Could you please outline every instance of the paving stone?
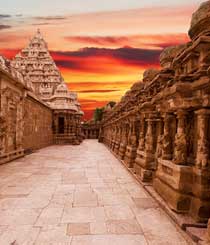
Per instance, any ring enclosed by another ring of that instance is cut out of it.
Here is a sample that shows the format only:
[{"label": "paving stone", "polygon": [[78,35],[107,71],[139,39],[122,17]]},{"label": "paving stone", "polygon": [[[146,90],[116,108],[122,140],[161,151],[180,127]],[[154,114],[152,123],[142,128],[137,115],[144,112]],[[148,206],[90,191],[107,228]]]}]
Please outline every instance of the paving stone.
[{"label": "paving stone", "polygon": [[89,235],[90,233],[90,223],[70,223],[69,225],[68,223],[67,231],[67,235],[71,236],[76,235]]},{"label": "paving stone", "polygon": [[109,233],[116,234],[142,234],[142,230],[140,226],[136,220],[112,220],[107,222],[106,221],[107,228]]},{"label": "paving stone", "polygon": [[10,245],[13,241],[20,245],[106,245],[114,245],[169,244],[186,244],[185,240],[168,217],[158,206],[148,194],[125,169],[117,159],[108,151],[104,145],[98,143],[94,140],[86,140],[79,146],[51,146],[40,150],[24,158],[0,166],[0,245]]}]

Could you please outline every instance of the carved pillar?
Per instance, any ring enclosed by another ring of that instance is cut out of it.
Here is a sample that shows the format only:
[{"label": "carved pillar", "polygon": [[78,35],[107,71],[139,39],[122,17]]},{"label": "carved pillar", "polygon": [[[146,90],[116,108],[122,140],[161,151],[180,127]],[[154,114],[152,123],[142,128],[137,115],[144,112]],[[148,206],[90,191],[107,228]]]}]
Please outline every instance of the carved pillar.
[{"label": "carved pillar", "polygon": [[122,140],[120,144],[119,153],[120,158],[123,159],[124,159],[125,154],[128,141],[129,129],[129,125],[127,122],[123,123],[122,139]]},{"label": "carved pillar", "polygon": [[177,118],[178,122],[177,127],[177,132],[175,137],[175,141],[174,158],[174,163],[175,163],[179,165],[187,165],[187,133],[186,131],[187,127],[186,123],[187,117],[187,112],[182,110],[177,112]]},{"label": "carved pillar", "polygon": [[209,141],[209,128],[208,130],[210,119],[210,110],[203,109],[196,112],[197,116],[197,146],[196,161],[195,166],[193,169],[193,189],[192,187],[193,197],[190,212],[191,216],[199,222],[207,222],[210,216],[210,187],[209,183],[210,177],[209,151],[210,142]]},{"label": "carved pillar", "polygon": [[196,162],[196,166],[199,168],[204,169],[208,167],[209,163],[208,164],[209,158],[209,144],[207,135],[208,125],[208,121],[210,113],[210,110],[207,110],[203,109],[205,110],[200,110],[196,112],[197,116],[197,120],[198,138],[197,145]]},{"label": "carved pillar", "polygon": [[154,121],[153,119],[149,119],[147,120],[148,124],[146,136],[145,149],[146,153],[152,154],[153,152],[154,154],[154,131],[153,129],[154,125]]},{"label": "carved pillar", "polygon": [[156,148],[155,157],[156,164],[158,164],[158,158],[161,158],[162,156],[162,152],[163,154],[162,150],[163,150],[162,146],[163,142],[163,123],[162,118],[159,118],[157,121],[157,144]]},{"label": "carved pillar", "polygon": [[[164,121],[164,133],[161,142],[158,143],[162,145],[160,151],[163,153],[161,158],[161,153],[157,160],[158,166],[153,183],[155,189],[159,193],[172,209],[176,211],[185,213],[189,212],[190,207],[191,203],[192,183],[193,183],[192,176],[192,167],[186,165],[187,160],[186,133],[186,118],[187,114],[183,111],[177,111],[177,124],[173,115],[174,114],[165,114]],[[174,146],[173,143],[174,137],[175,139],[174,159],[172,156]]]},{"label": "carved pillar", "polygon": [[129,131],[128,144],[126,148],[125,158],[124,160],[126,164],[129,168],[133,168],[136,156],[137,148],[137,143],[136,126],[136,118],[131,118],[129,125],[130,130]]},{"label": "carved pillar", "polygon": [[143,154],[140,154],[144,151],[145,147],[145,130],[146,126],[145,128],[146,122],[143,114],[142,116],[141,114],[140,119],[140,129],[139,138],[139,142],[137,150],[137,153],[134,165],[134,171],[138,177],[139,176],[141,179],[141,155]]},{"label": "carved pillar", "polygon": [[135,171],[142,181],[146,182],[150,182],[152,180],[154,171],[156,168],[155,154],[156,138],[156,124],[157,120],[156,115],[157,114],[151,113],[147,115],[148,119],[145,120],[142,116],[141,120],[140,139],[138,148],[137,152],[137,156],[135,160]]},{"label": "carved pillar", "polygon": [[164,122],[164,127],[163,144],[163,159],[167,160],[171,160],[172,158],[172,138],[171,136],[170,125],[173,117],[174,116],[168,113],[166,115],[165,113]]},{"label": "carved pillar", "polygon": [[118,127],[117,136],[115,142],[115,147],[114,151],[117,155],[119,153],[119,149],[121,140],[121,130],[122,132],[121,124],[119,124]]},{"label": "carved pillar", "polygon": [[111,144],[111,148],[114,152],[115,145],[115,141],[117,136],[117,126],[115,125],[114,127],[112,140]]},{"label": "carved pillar", "polygon": [[139,141],[138,150],[144,150],[145,144],[145,118],[142,116],[140,120],[140,134]]}]

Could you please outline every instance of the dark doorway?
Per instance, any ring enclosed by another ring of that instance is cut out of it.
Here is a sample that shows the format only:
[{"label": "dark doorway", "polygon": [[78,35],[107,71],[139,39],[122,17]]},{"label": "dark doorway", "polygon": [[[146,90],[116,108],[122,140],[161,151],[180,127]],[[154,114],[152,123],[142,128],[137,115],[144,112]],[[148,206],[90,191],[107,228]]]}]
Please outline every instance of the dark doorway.
[{"label": "dark doorway", "polygon": [[64,117],[59,117],[58,120],[58,128],[59,134],[64,134]]}]

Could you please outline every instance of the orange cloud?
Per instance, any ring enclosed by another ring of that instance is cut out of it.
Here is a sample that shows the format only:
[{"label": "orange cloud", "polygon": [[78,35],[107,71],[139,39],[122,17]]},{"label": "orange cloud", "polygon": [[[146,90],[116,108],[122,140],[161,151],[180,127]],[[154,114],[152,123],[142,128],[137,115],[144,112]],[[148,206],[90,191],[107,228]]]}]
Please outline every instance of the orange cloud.
[{"label": "orange cloud", "polygon": [[149,48],[158,49],[166,47],[175,45],[189,41],[189,37],[184,33],[179,33],[175,34],[174,33],[170,34],[158,34],[154,35],[150,34],[146,35],[141,35],[119,36],[73,36],[65,37],[65,40],[69,41],[71,43],[79,43],[82,45],[92,45],[98,47],[121,47],[128,46],[142,48]]},{"label": "orange cloud", "polygon": [[144,70],[150,67],[159,68],[159,55],[164,47],[187,42],[189,40],[186,34],[189,27],[189,20],[193,11],[196,7],[191,4],[189,6],[169,7],[158,7],[96,13],[89,13],[59,16],[21,17],[21,21],[16,21],[11,18],[8,21],[4,20],[4,25],[1,29],[0,44],[0,53],[8,58],[12,58],[19,50],[27,45],[29,38],[33,36],[37,25],[41,26],[41,31],[48,44],[52,55],[70,89],[77,92],[83,109],[86,113],[86,118],[91,118],[94,108],[104,106],[109,100],[118,100],[133,83],[141,79]]}]

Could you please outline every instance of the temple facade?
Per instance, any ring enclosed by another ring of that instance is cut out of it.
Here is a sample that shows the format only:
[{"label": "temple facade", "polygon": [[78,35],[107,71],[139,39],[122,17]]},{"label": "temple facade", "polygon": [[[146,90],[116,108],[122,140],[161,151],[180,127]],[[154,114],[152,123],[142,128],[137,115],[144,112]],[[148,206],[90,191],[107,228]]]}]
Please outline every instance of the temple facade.
[{"label": "temple facade", "polygon": [[19,53],[12,61],[0,56],[0,164],[7,162],[43,147],[53,144],[80,144],[83,138],[99,138],[125,165],[138,179],[142,183],[153,188],[171,210],[190,218],[197,225],[209,223],[208,234],[210,242],[210,196],[210,45],[210,0],[201,5],[193,15],[189,32],[190,42],[182,45],[166,48],[160,56],[161,69],[149,69],[144,72],[143,79],[132,86],[115,106],[105,108],[102,122],[98,124],[80,124],[83,113],[78,102],[76,93],[69,91],[67,86],[48,51],[47,45],[39,30],[31,40],[28,46]]},{"label": "temple facade", "polygon": [[81,118],[84,114],[81,110],[80,105],[77,99],[77,93],[69,91],[60,72],[50,54],[48,50],[48,46],[39,30],[38,30],[35,36],[30,41],[27,47],[21,50],[11,62],[11,66],[22,74],[26,84],[39,99],[48,105],[53,111],[53,123],[52,123],[54,139],[55,144],[78,144],[82,141],[81,128]]},{"label": "temple facade", "polygon": [[12,61],[0,56],[0,163],[6,162],[21,156],[34,150],[53,144],[80,144],[82,140],[81,119],[83,115],[77,98],[77,94],[68,90],[68,88],[63,79],[58,68],[50,55],[45,42],[39,30],[34,37],[30,40],[29,45],[18,54],[15,57]]},{"label": "temple facade", "polygon": [[110,110],[105,113],[100,134],[100,141],[105,143],[124,163],[137,177],[141,182],[148,183],[152,185],[159,195],[163,198],[170,208],[178,213],[188,214],[197,222],[207,222],[210,217],[210,104],[210,21],[209,17],[210,9],[210,1],[206,1],[193,15],[189,35],[191,41],[183,45],[166,48],[162,53],[160,57],[161,70],[150,69],[146,70],[142,80],[133,85],[129,91],[122,97],[121,101]]}]

